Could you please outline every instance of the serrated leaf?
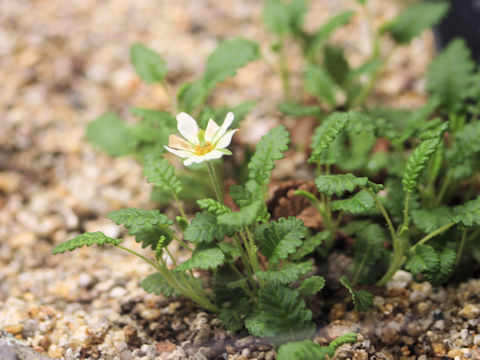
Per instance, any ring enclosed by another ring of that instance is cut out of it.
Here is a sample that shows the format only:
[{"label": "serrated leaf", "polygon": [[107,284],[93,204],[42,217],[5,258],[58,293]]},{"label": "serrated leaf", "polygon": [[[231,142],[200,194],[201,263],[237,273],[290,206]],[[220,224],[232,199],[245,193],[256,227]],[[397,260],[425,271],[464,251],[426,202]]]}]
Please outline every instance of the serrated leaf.
[{"label": "serrated leaf", "polygon": [[416,209],[411,212],[413,222],[416,226],[422,230],[427,234],[437,229],[451,221],[453,215],[451,208],[445,206],[442,206],[431,209]]},{"label": "serrated leaf", "polygon": [[238,229],[253,224],[257,219],[258,215],[259,215],[263,205],[263,203],[259,201],[256,201],[251,204],[241,208],[239,212],[231,212],[220,215],[217,217],[218,224],[227,226],[231,228]]},{"label": "serrated leaf", "polygon": [[90,122],[87,127],[86,137],[88,141],[97,147],[107,152],[110,156],[114,156],[118,157],[127,155],[133,152],[137,144],[137,142],[132,131],[120,117],[113,113],[106,113]]},{"label": "serrated leaf", "polygon": [[366,187],[371,189],[376,192],[383,189],[383,185],[374,183],[369,181],[367,177],[357,177],[350,173],[345,174],[327,175],[322,175],[316,178],[315,183],[317,188],[320,193],[324,193],[329,196],[335,195],[342,196],[346,192],[353,192],[357,188],[362,187]]},{"label": "serrated leaf", "polygon": [[480,225],[480,196],[475,199],[469,201],[462,205],[458,206],[454,208],[454,213],[455,215],[452,220],[457,223],[461,223],[465,226],[476,226]]},{"label": "serrated leaf", "polygon": [[360,133],[365,132],[373,133],[376,129],[375,123],[371,116],[367,114],[363,113],[359,111],[354,111],[352,110],[348,112],[349,116],[349,120],[346,126],[346,130],[350,132]]},{"label": "serrated leaf", "polygon": [[95,244],[100,246],[109,245],[117,246],[124,240],[111,238],[102,233],[103,232],[90,232],[79,235],[67,241],[60,244],[53,249],[53,254],[63,253],[67,251],[71,251],[85,246],[89,247]]},{"label": "serrated leaf", "polygon": [[235,203],[236,204],[240,207],[244,207],[251,204],[253,201],[253,197],[251,193],[245,186],[239,185],[231,185],[229,189],[230,196],[231,196]]},{"label": "serrated leaf", "polygon": [[313,162],[317,161],[325,152],[335,140],[341,132],[349,120],[349,114],[345,113],[335,112],[328,117],[320,126],[316,128],[312,139],[311,147],[313,151],[311,156],[308,161]]},{"label": "serrated leaf", "polygon": [[272,270],[258,271],[254,274],[260,279],[269,282],[277,282],[281,284],[288,284],[297,280],[300,276],[305,274],[312,270],[313,265],[310,261],[306,261],[301,263],[289,263],[284,266],[279,270]]},{"label": "serrated leaf", "polygon": [[283,158],[284,156],[283,152],[287,150],[290,140],[288,131],[283,126],[279,126],[270,130],[266,135],[264,135],[256,146],[254,155],[252,157],[248,165],[249,173],[249,178],[254,180],[259,184],[265,184],[269,180],[271,171],[274,167],[275,161]]},{"label": "serrated leaf", "polygon": [[158,187],[166,191],[170,191],[176,194],[180,193],[182,191],[182,187],[180,181],[175,174],[174,167],[165,159],[158,159],[151,155],[147,155],[144,159],[143,164],[143,174],[147,179],[148,182],[153,184]]},{"label": "serrated leaf", "polygon": [[184,83],[179,87],[177,94],[179,109],[184,111],[191,114],[194,109],[204,102],[212,90],[206,86],[202,78],[196,81]]},{"label": "serrated leaf", "polygon": [[128,208],[110,212],[105,216],[111,220],[118,225],[123,224],[127,229],[134,225],[140,227],[144,225],[150,226],[157,225],[171,225],[173,222],[168,219],[164,214],[162,214],[157,210],[149,210],[133,208]]},{"label": "serrated leaf", "polygon": [[325,360],[333,358],[337,348],[346,343],[354,343],[357,339],[357,333],[347,333],[336,338],[327,346],[321,346],[309,340],[305,340],[300,342],[293,342],[282,345],[278,351],[278,360],[288,360],[292,359],[299,360]]},{"label": "serrated leaf", "polygon": [[[244,327],[244,320],[247,315],[251,312],[251,307],[248,301],[245,297],[241,297],[241,298],[228,307],[222,308],[218,316],[221,321],[223,326],[228,330],[234,332],[238,331]],[[238,299],[238,294],[236,298]]]},{"label": "serrated leaf", "polygon": [[404,170],[402,182],[403,190],[409,193],[414,193],[416,190],[419,182],[419,178],[422,172],[427,165],[428,161],[435,152],[440,142],[440,138],[433,138],[422,141],[419,146],[415,148],[408,160]]},{"label": "serrated leaf", "polygon": [[137,73],[145,83],[149,84],[159,83],[163,82],[167,71],[165,61],[161,58],[159,54],[143,45],[138,43],[130,47],[130,55],[131,61]]},{"label": "serrated leaf", "polygon": [[352,197],[348,199],[338,200],[332,201],[331,205],[333,211],[342,211],[353,214],[361,214],[366,212],[374,207],[375,203],[371,195],[365,190],[362,190],[356,194]]},{"label": "serrated leaf", "polygon": [[224,262],[225,256],[223,252],[217,247],[205,248],[201,248],[197,247],[197,248],[192,254],[191,258],[190,258],[177,267],[174,271],[178,272],[182,272],[188,270],[195,269],[212,269],[216,268]]},{"label": "serrated leaf", "polygon": [[306,279],[302,282],[298,288],[298,290],[301,294],[303,296],[315,295],[316,294],[325,286],[325,279],[321,276],[313,276],[311,277]]},{"label": "serrated leaf", "polygon": [[298,247],[302,245],[303,240],[307,234],[307,229],[302,221],[294,217],[289,217],[288,219],[282,218],[275,222],[258,226],[255,230],[255,238],[259,245],[261,253],[266,256],[269,262],[276,263],[281,259],[288,257],[288,255],[294,253]]},{"label": "serrated leaf", "polygon": [[218,268],[215,272],[213,277],[212,284],[213,292],[215,296],[215,302],[219,305],[223,305],[226,303],[230,305],[234,303],[238,298],[245,296],[245,291],[242,289],[232,289],[228,287],[228,285],[243,278],[229,266],[225,264]]},{"label": "serrated leaf", "polygon": [[449,161],[456,165],[463,165],[469,157],[476,157],[480,151],[480,122],[467,123],[461,130],[454,132],[454,141],[450,149],[449,148],[446,155]]},{"label": "serrated leaf", "polygon": [[354,248],[354,265],[352,270],[352,274],[355,274],[355,280],[360,283],[371,283],[381,270],[378,267],[378,263],[382,261],[382,259],[388,259],[388,254],[383,245],[388,239],[385,233],[385,229],[375,223],[367,223],[359,229],[354,230],[355,241]]},{"label": "serrated leaf", "polygon": [[157,247],[160,240],[163,242],[163,247],[167,246],[171,241],[174,235],[173,231],[166,225],[157,225],[152,227],[143,225],[143,226],[132,225],[129,229],[129,235],[135,235],[135,241],[142,244],[142,248],[146,248],[150,246],[154,252]]},{"label": "serrated leaf", "polygon": [[467,97],[471,82],[473,78],[473,72],[475,65],[470,56],[470,52],[464,40],[456,39],[451,42],[440,54],[436,56],[430,65],[428,70],[426,87],[429,92],[440,100],[443,108],[448,112],[453,112],[462,106],[462,102]]},{"label": "serrated leaf", "polygon": [[231,209],[226,206],[223,204],[213,199],[208,198],[210,199],[203,199],[197,200],[197,203],[200,208],[214,215],[219,215],[231,212]]},{"label": "serrated leaf", "polygon": [[222,241],[227,232],[226,226],[220,225],[217,221],[217,217],[209,212],[201,212],[197,213],[186,230],[184,234],[184,239],[193,243],[210,243],[216,240]]},{"label": "serrated leaf", "polygon": [[449,5],[447,2],[419,2],[410,6],[393,20],[382,27],[381,31],[389,31],[397,43],[403,44],[407,44],[415,37],[419,35],[424,30],[432,27],[438,23],[445,15],[448,11]]},{"label": "serrated leaf", "polygon": [[315,105],[305,105],[297,103],[285,101],[278,104],[278,109],[286,115],[290,116],[301,117],[312,116],[319,115],[320,111],[319,107]]},{"label": "serrated leaf", "polygon": [[269,338],[271,342],[277,345],[287,342],[303,340],[312,336],[315,330],[315,324],[311,321],[312,317],[312,312],[306,308],[305,303],[300,297],[300,293],[296,290],[292,290],[279,284],[267,283],[264,288],[259,290],[258,307],[258,311],[246,318],[245,324],[249,332],[255,336]]},{"label": "serrated leaf", "polygon": [[323,243],[323,241],[327,239],[330,235],[330,231],[322,231],[312,236],[308,237],[296,251],[292,256],[292,260],[297,261],[302,259],[306,256],[310,254]]},{"label": "serrated leaf", "polygon": [[355,290],[353,286],[345,275],[340,279],[340,283],[347,288],[351,295],[354,304],[355,310],[363,312],[367,311],[373,304],[374,295],[369,292],[365,290]]},{"label": "serrated leaf", "polygon": [[409,271],[414,275],[416,275],[424,271],[433,271],[437,269],[439,265],[439,257],[433,246],[421,244],[416,246],[414,250],[409,253],[409,258],[405,264],[405,269]]},{"label": "serrated leaf", "polygon": [[437,286],[441,285],[447,281],[455,270],[456,253],[451,249],[445,248],[439,255],[439,264],[438,268],[434,271],[424,273],[425,277],[432,285]]},{"label": "serrated leaf", "polygon": [[[310,340],[306,340],[302,341],[296,342],[291,342],[281,345],[278,351],[278,355],[277,360],[293,360],[291,359],[300,360],[325,360],[325,356],[329,350],[328,347],[319,345]],[[333,357],[333,352],[331,354]]]},{"label": "serrated leaf", "polygon": [[174,295],[181,295],[178,291],[170,285],[168,283],[163,276],[159,273],[155,273],[146,277],[140,284],[143,289],[148,293],[152,293],[158,295],[163,295],[167,297]]},{"label": "serrated leaf", "polygon": [[325,70],[312,64],[307,64],[304,70],[303,77],[304,85],[307,91],[319,99],[324,101],[332,107],[336,105],[335,90],[335,82]]}]

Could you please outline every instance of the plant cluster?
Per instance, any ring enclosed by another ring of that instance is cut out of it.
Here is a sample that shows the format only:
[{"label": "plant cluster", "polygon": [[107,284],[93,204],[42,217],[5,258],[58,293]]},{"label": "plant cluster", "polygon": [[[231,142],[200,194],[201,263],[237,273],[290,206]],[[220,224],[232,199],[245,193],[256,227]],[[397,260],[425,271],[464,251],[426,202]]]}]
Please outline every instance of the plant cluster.
[{"label": "plant cluster", "polygon": [[[399,46],[408,43],[423,30],[437,23],[449,7],[444,3],[421,3],[413,5],[396,18],[372,33],[374,46],[371,58],[358,68],[350,67],[342,49],[329,44],[328,38],[338,28],[349,22],[354,13],[349,11],[336,16],[313,33],[304,32],[302,25],[308,0],[265,0],[265,25],[278,39],[272,47],[279,53],[279,73],[283,80],[286,99],[278,108],[289,117],[317,117],[318,123],[311,138],[308,160],[315,178],[316,193],[298,189],[296,195],[306,197],[322,217],[323,230],[317,233],[295,217],[273,219],[267,206],[269,184],[276,161],[283,158],[290,142],[289,133],[283,125],[274,128],[261,138],[251,155],[236,167],[247,169],[228,190],[218,176],[222,156],[232,154],[227,149],[239,123],[255,104],[249,101],[233,107],[211,108],[207,101],[216,84],[235,74],[238,68],[260,57],[258,47],[254,42],[239,38],[222,42],[209,58],[204,75],[197,81],[181,85],[169,112],[134,108],[131,113],[140,118],[139,124],[129,126],[114,114],[107,114],[92,122],[87,131],[87,138],[113,156],[135,154],[142,163],[144,176],[164,199],[174,198],[178,212],[176,219],[170,219],[160,211],[130,208],[111,212],[107,217],[127,230],[143,248],[152,248],[152,257],[148,258],[122,245],[122,240],[108,237],[101,232],[85,233],[57,246],[53,253],[61,253],[85,246],[109,244],[140,257],[156,270],[140,284],[149,293],[186,296],[201,308],[217,313],[226,328],[235,331],[245,328],[253,335],[266,338],[279,347],[279,359],[323,359],[343,343],[356,341],[356,334],[346,334],[324,348],[310,341],[316,329],[306,300],[317,295],[325,285],[325,279],[316,272],[316,262],[325,260],[333,250],[347,252],[353,259],[351,276],[338,279],[351,295],[356,310],[367,311],[374,295],[357,287],[363,284],[384,285],[402,268],[437,285],[464,274],[480,261],[480,247],[476,240],[480,233],[480,121],[480,75],[463,40],[454,40],[429,66],[426,85],[430,97],[426,105],[414,111],[367,106],[366,101],[386,60],[380,53],[381,37],[390,36]],[[159,54],[137,43],[131,49],[132,62],[139,76],[148,84],[158,83],[170,94],[165,65]],[[303,90],[291,96],[285,48],[290,43],[299,45],[305,60]],[[191,171],[178,170],[163,156],[165,149],[183,158]],[[209,179],[213,189],[184,195],[192,181],[202,182],[201,178]],[[179,264],[168,247],[174,241],[191,255]],[[183,202],[195,196],[197,211],[191,219],[183,209]],[[209,270],[212,282],[205,282],[196,270]],[[228,193],[236,205],[227,207],[223,198]],[[368,16],[367,1],[358,1],[361,10]],[[345,245],[345,236],[354,239],[353,246]],[[212,119],[226,118],[222,126],[217,125]],[[184,112],[174,116],[179,110],[192,114],[198,122]],[[177,137],[175,127],[185,139]]]}]

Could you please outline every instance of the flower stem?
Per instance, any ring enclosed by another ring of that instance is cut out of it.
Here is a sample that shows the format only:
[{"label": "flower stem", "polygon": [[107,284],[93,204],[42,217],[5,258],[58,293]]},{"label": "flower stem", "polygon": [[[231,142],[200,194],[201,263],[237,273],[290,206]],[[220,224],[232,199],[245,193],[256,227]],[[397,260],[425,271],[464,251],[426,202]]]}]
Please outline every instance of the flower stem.
[{"label": "flower stem", "polygon": [[218,181],[218,177],[216,176],[216,172],[214,167],[211,162],[212,161],[207,161],[207,167],[211,182],[215,192],[216,197],[219,202],[223,203],[223,198],[221,190]]},{"label": "flower stem", "polygon": [[175,203],[176,203],[180,213],[183,218],[187,219],[186,215],[183,208],[182,204],[177,195],[174,191],[171,191],[172,196],[174,199]]},{"label": "flower stem", "polygon": [[365,188],[374,200],[377,206],[381,212],[386,221],[391,235],[392,241],[395,241],[396,237],[396,233],[393,226],[392,222],[386,210],[382,204],[380,200],[373,190],[369,188]]},{"label": "flower stem", "polygon": [[432,238],[447,230],[451,227],[455,225],[456,223],[452,221],[452,222],[449,223],[443,226],[432,232],[424,237],[413,246],[409,249],[412,251],[415,250],[416,247],[423,244]]}]

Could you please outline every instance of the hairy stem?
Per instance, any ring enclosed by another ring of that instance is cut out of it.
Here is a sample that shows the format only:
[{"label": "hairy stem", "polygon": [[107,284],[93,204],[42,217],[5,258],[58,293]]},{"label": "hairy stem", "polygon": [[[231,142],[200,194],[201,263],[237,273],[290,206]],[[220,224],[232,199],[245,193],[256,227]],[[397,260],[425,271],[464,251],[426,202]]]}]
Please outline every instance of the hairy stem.
[{"label": "hairy stem", "polygon": [[374,200],[377,206],[381,212],[386,222],[391,235],[392,241],[394,242],[397,236],[391,220],[386,210],[378,197],[373,190],[369,188],[365,188]]},{"label": "hairy stem", "polygon": [[457,224],[453,221],[441,227],[427,235],[420,240],[414,245],[410,248],[411,251],[415,250],[418,245],[422,245],[423,244],[432,238],[438,235],[447,230],[453,226]]},{"label": "hairy stem", "polygon": [[214,189],[217,200],[221,203],[223,203],[223,199],[222,192],[219,185],[218,180],[215,169],[211,162],[212,161],[207,161],[207,167],[211,182]]},{"label": "hairy stem", "polygon": [[171,191],[172,197],[173,197],[176,204],[182,217],[185,219],[187,219],[186,215],[184,211],[183,206],[177,195],[174,191]]}]

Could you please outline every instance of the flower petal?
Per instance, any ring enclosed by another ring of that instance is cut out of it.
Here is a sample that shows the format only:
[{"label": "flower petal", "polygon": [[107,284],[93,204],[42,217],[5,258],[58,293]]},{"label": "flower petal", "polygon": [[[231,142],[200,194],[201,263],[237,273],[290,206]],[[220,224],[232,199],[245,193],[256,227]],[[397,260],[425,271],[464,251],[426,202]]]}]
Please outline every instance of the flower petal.
[{"label": "flower petal", "polygon": [[193,152],[195,150],[194,149],[188,142],[181,138],[175,135],[170,135],[169,138],[168,146],[172,148],[184,150]]},{"label": "flower petal", "polygon": [[224,153],[218,150],[214,150],[210,152],[206,154],[205,153],[206,160],[212,160],[221,158],[224,154]]},{"label": "flower petal", "polygon": [[183,137],[189,142],[193,144],[199,144],[198,134],[199,130],[197,122],[191,116],[186,113],[182,112],[176,116],[177,122],[177,126],[178,130]]},{"label": "flower petal", "polygon": [[228,112],[230,113],[227,113],[226,117],[222,125],[218,131],[216,133],[213,139],[211,140],[214,142],[216,142],[225,134],[232,123],[234,119],[234,115],[232,112]]},{"label": "flower petal", "polygon": [[220,128],[212,119],[209,119],[209,121],[206,129],[205,132],[204,138],[206,142],[212,142],[215,135]]},{"label": "flower petal", "polygon": [[165,149],[170,152],[177,156],[181,157],[182,158],[187,158],[193,155],[192,154],[192,153],[188,151],[182,150],[173,149],[167,146],[164,146]]},{"label": "flower petal", "polygon": [[222,137],[218,140],[217,144],[215,144],[215,148],[222,149],[222,148],[226,148],[230,143],[235,132],[239,130],[237,129],[233,129],[235,130],[230,130]]},{"label": "flower petal", "polygon": [[200,163],[207,159],[205,155],[198,156],[200,155],[194,155],[192,156],[191,156],[184,161],[184,165],[187,166],[188,166],[194,163]]}]

